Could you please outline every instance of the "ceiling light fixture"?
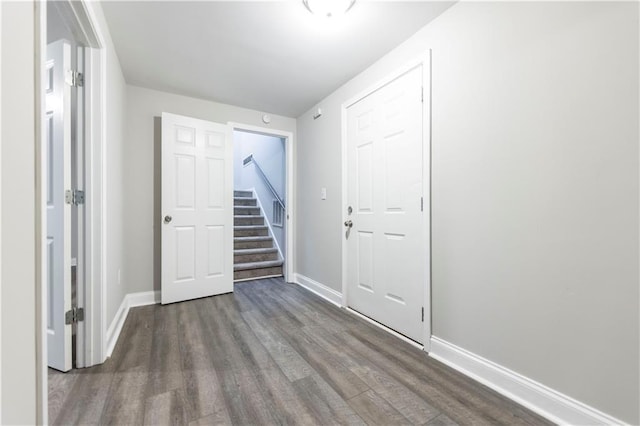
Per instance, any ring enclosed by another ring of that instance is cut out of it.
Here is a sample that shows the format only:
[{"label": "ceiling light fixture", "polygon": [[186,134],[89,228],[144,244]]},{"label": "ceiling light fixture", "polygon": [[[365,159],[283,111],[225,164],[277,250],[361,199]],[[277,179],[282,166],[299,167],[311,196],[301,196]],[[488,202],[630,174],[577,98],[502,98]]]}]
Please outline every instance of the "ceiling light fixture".
[{"label": "ceiling light fixture", "polygon": [[343,15],[354,6],[355,0],[302,0],[305,6],[312,14],[327,18],[337,17]]}]

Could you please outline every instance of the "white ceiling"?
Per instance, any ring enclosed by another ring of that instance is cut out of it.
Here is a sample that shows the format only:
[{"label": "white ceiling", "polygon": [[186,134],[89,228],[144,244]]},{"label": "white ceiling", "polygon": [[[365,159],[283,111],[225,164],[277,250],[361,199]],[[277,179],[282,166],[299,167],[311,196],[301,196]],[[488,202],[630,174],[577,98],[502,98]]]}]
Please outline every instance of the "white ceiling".
[{"label": "white ceiling", "polygon": [[250,2],[224,1],[139,1],[107,1],[102,4],[126,81],[130,84],[234,105],[292,117],[297,117],[446,10],[454,2],[412,1],[357,1],[353,8],[335,24],[329,24],[310,14],[299,0]]}]

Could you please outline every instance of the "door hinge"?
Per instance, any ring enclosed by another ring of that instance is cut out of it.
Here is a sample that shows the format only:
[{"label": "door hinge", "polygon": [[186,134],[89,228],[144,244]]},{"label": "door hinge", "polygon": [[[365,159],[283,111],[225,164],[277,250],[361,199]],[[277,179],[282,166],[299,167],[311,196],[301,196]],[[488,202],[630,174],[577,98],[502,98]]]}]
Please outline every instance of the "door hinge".
[{"label": "door hinge", "polygon": [[421,87],[421,102],[424,102],[424,87]]},{"label": "door hinge", "polygon": [[84,85],[84,78],[83,74],[77,71],[73,70],[68,70],[67,73],[65,80],[67,84],[73,87],[83,87]]},{"label": "door hinge", "polygon": [[424,205],[423,200],[424,202],[423,197],[421,197],[421,204],[420,202],[421,206],[421,213],[423,210]]},{"label": "door hinge", "polygon": [[423,323],[424,321],[424,307],[422,307],[421,312],[421,319]]},{"label": "door hinge", "polygon": [[76,323],[82,321],[84,321],[84,308],[81,308],[75,307],[65,313],[65,324],[69,325],[70,324]]},{"label": "door hinge", "polygon": [[66,190],[65,193],[65,201],[67,204],[74,205],[79,205],[84,204],[85,200],[85,195],[84,191],[80,190]]}]

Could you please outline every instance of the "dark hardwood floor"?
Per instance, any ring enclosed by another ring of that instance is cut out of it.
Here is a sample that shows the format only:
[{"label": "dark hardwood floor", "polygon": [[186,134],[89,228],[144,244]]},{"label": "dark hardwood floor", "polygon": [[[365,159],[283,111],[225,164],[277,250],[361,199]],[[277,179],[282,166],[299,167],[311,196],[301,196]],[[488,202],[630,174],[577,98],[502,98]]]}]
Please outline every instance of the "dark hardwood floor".
[{"label": "dark hardwood floor", "polygon": [[198,425],[221,424],[418,424],[429,425],[480,424],[527,425],[550,424],[546,420],[429,357],[423,352],[337,307],[296,285],[284,283],[282,279],[269,279],[235,284],[235,293],[164,306],[158,305],[134,308],[130,312],[112,357],[100,366],[63,373],[49,371],[49,421],[53,424],[185,424]]}]

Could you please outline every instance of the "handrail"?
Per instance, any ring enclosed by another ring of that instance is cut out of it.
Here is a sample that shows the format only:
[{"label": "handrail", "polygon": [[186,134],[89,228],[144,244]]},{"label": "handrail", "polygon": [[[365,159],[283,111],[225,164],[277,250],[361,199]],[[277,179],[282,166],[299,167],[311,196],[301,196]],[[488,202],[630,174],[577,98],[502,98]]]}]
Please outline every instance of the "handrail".
[{"label": "handrail", "polygon": [[262,169],[253,157],[253,155],[251,154],[243,160],[243,165],[247,165],[252,162],[253,162],[256,168],[261,176],[276,199],[277,202],[279,203],[283,210],[285,210],[285,205],[283,200],[277,193],[275,189]]}]

